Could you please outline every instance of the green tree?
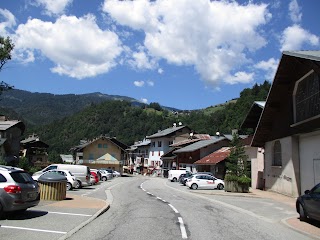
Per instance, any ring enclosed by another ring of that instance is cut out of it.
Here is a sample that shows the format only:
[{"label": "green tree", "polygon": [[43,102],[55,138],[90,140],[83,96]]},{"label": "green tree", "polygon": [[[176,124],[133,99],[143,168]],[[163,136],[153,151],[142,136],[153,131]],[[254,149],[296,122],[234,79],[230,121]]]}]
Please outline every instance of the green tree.
[{"label": "green tree", "polygon": [[230,144],[231,148],[229,157],[227,158],[226,167],[227,170],[225,179],[231,181],[237,181],[241,183],[249,183],[252,181],[251,180],[248,176],[248,156],[245,152],[244,146],[238,134],[233,134],[233,136],[232,140]]},{"label": "green tree", "polygon": [[23,169],[28,172],[29,172],[30,167],[31,167],[27,158],[25,157],[21,157],[19,160],[18,167]]},{"label": "green tree", "polygon": [[[14,45],[9,37],[5,38],[0,36],[0,71],[1,71],[4,65],[10,60],[11,60],[12,55],[12,51],[14,47]],[[6,91],[11,89],[14,87],[2,81],[0,84],[0,94],[4,91]]]}]

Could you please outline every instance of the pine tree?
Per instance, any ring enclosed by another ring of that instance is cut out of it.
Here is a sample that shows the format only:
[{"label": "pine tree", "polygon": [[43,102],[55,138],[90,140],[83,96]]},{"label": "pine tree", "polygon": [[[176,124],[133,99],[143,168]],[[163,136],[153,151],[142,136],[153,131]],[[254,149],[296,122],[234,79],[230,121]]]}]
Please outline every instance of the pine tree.
[{"label": "pine tree", "polygon": [[237,181],[242,183],[246,183],[251,182],[251,180],[248,176],[248,155],[246,155],[243,143],[242,143],[240,138],[238,134],[233,134],[233,136],[232,140],[230,144],[231,149],[230,150],[230,154],[228,158],[227,159],[226,166],[227,170],[226,179],[230,181]]}]

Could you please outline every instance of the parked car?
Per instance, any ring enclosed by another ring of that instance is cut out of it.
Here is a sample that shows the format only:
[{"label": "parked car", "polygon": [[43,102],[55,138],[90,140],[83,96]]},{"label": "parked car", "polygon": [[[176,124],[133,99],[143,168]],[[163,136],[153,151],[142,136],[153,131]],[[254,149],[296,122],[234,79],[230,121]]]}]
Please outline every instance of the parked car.
[{"label": "parked car", "polygon": [[97,173],[93,171],[91,171],[91,179],[93,176],[94,181],[93,184],[97,184],[99,182],[99,178]]},{"label": "parked car", "polygon": [[113,173],[113,177],[120,177],[121,175],[119,172],[114,170]]},{"label": "parked car", "polygon": [[39,188],[38,183],[33,180],[30,174],[24,171],[14,167],[8,166],[4,166],[0,165],[0,218],[2,218],[6,212],[20,211],[24,211],[29,208],[38,205],[40,198]]},{"label": "parked car", "polygon": [[207,174],[196,174],[191,177],[187,179],[186,186],[187,186],[191,189],[217,189],[221,190],[224,189],[224,181]]},{"label": "parked car", "polygon": [[32,176],[33,180],[38,181],[39,177],[42,176],[47,173],[52,172],[63,175],[64,176],[67,178],[66,189],[67,190],[71,190],[78,187],[78,182],[76,178],[70,171],[66,170],[49,170],[39,175],[34,175]]},{"label": "parked car", "polygon": [[101,175],[101,180],[103,181],[107,181],[107,180],[112,178],[113,176],[113,174],[108,172],[109,171],[103,170],[99,170],[99,171]]},{"label": "parked car", "polygon": [[192,176],[193,174],[189,172],[188,172],[184,174],[181,174],[179,177],[179,181],[178,179],[179,183],[180,183],[184,185],[185,185],[186,182],[188,178]]},{"label": "parked car", "polygon": [[169,170],[168,175],[168,180],[170,180],[172,182],[177,182],[181,174],[185,174],[190,171],[182,170]]},{"label": "parked car", "polygon": [[311,190],[306,190],[304,195],[302,195],[297,198],[296,205],[296,209],[300,216],[300,221],[305,221],[309,219],[313,219],[319,221],[320,221],[320,183],[316,184]]},{"label": "parked car", "polygon": [[81,188],[81,187],[90,185],[90,169],[88,166],[82,165],[62,164],[52,164],[47,167],[33,174],[33,176],[41,175],[44,172],[51,170],[69,170],[76,178],[78,182],[76,189],[77,188]]}]

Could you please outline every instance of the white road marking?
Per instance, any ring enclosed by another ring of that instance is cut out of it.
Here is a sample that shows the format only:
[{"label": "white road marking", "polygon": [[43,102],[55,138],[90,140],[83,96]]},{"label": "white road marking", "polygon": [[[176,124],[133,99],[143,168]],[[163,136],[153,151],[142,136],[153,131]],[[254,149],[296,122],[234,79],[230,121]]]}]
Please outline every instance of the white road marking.
[{"label": "white road marking", "polygon": [[178,217],[178,218],[180,225],[181,234],[183,239],[187,239],[188,238],[187,235],[184,223],[183,224],[183,219],[180,217]]},{"label": "white road marking", "polygon": [[162,200],[162,198],[158,197],[157,198],[157,199]]},{"label": "white road marking", "polygon": [[87,216],[85,217],[89,216],[89,217],[93,215],[81,214],[70,213],[60,212],[47,212],[50,213],[55,214],[66,215],[81,216]]},{"label": "white road marking", "polygon": [[67,232],[56,231],[48,230],[39,229],[29,228],[18,227],[8,226],[1,225],[1,228],[17,229],[32,231],[42,232],[53,233],[66,234]]},{"label": "white road marking", "polygon": [[168,204],[173,210],[175,213],[179,213],[178,210],[173,206],[174,205]]}]

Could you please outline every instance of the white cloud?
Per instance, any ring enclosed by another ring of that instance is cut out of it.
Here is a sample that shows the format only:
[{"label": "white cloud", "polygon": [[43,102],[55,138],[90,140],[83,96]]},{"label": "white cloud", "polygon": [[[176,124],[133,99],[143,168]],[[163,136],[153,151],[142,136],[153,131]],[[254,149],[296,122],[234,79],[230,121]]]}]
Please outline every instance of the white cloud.
[{"label": "white cloud", "polygon": [[63,14],[65,12],[65,8],[73,2],[73,0],[36,0],[35,3],[32,4],[36,5],[41,6],[45,8],[44,12],[45,14],[50,16],[59,15]]},{"label": "white cloud", "polygon": [[8,30],[12,29],[15,25],[16,27],[16,21],[15,17],[10,11],[6,9],[1,9],[0,7],[0,16],[3,20],[0,23],[0,35],[4,37],[8,35],[9,35]]},{"label": "white cloud", "polygon": [[137,87],[143,87],[145,83],[144,81],[134,81],[134,85]]},{"label": "white cloud", "polygon": [[319,37],[315,35],[310,33],[298,25],[296,24],[294,25],[286,28],[283,33],[280,39],[281,47],[281,51],[300,50],[302,50],[303,45],[306,44],[317,46],[319,45]]},{"label": "white cloud", "polygon": [[260,69],[266,72],[266,74],[265,76],[266,80],[272,81],[274,78],[279,62],[280,61],[273,58],[271,58],[267,61],[261,61],[253,66],[256,67],[254,68]]},{"label": "white cloud", "polygon": [[249,81],[251,74],[240,72],[234,75],[231,72],[242,66],[249,61],[247,54],[261,48],[266,45],[266,41],[259,32],[262,26],[266,24],[271,17],[266,4],[253,4],[250,0],[248,4],[240,5],[236,1],[180,0],[161,0],[149,2],[148,0],[130,1],[105,0],[102,10],[109,14],[114,20],[118,24],[127,26],[135,30],[144,31],[145,35],[144,43],[145,51],[150,57],[158,59],[163,59],[172,64],[184,66],[194,66],[196,70],[205,81],[210,84],[215,86],[222,81],[229,83]]},{"label": "white cloud", "polygon": [[161,68],[159,68],[158,71],[159,74],[161,74],[165,71]]},{"label": "white cloud", "polygon": [[248,83],[253,81],[254,74],[252,73],[241,72],[243,71],[239,72],[237,72],[233,75],[230,75],[226,78],[226,82],[230,84],[243,83]]},{"label": "white cloud", "polygon": [[148,83],[147,84],[151,87],[155,86],[154,85],[154,82],[150,80],[146,82]]},{"label": "white cloud", "polygon": [[297,0],[292,0],[289,5],[289,13],[291,20],[295,23],[297,23],[301,21],[302,17],[301,9],[298,4]]},{"label": "white cloud", "polygon": [[148,99],[144,98],[142,98],[139,100],[143,103],[147,104],[148,103]]},{"label": "white cloud", "polygon": [[154,69],[156,65],[156,64],[155,60],[149,59],[151,58],[147,56],[145,52],[141,51],[140,52],[136,52],[132,53],[132,59],[128,61],[131,66],[138,69]]},{"label": "white cloud", "polygon": [[35,55],[39,53],[43,56],[51,60],[55,65],[51,70],[52,72],[71,77],[81,79],[88,77],[93,77],[107,72],[116,65],[115,61],[122,51],[121,43],[116,34],[107,30],[101,30],[97,25],[94,16],[89,15],[79,18],[72,16],[67,16],[63,15],[54,22],[47,22],[37,19],[30,19],[24,24],[19,25],[14,36],[15,48],[14,50],[17,56],[24,56],[26,51]]}]

